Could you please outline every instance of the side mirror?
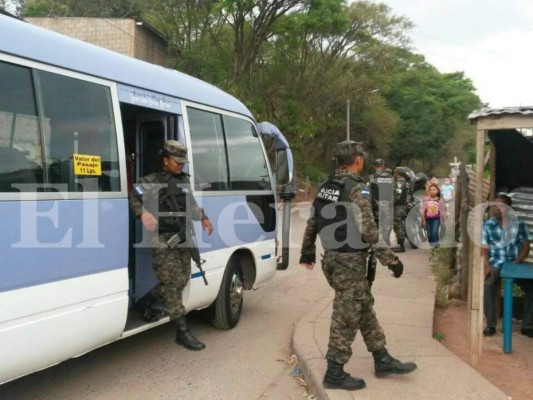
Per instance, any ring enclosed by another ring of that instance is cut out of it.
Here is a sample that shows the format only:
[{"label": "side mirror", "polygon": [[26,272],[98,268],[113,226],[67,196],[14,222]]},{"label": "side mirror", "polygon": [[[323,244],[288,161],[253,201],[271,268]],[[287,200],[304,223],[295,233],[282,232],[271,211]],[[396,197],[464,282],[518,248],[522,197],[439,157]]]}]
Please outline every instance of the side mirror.
[{"label": "side mirror", "polygon": [[276,184],[281,185],[285,185],[289,184],[292,180],[292,154],[290,149],[280,149],[276,151]]},{"label": "side mirror", "polygon": [[292,153],[287,140],[286,139],[276,126],[268,122],[262,122],[258,124],[258,131],[261,135],[273,138],[276,151],[276,185],[287,185],[291,183],[293,179],[293,172],[294,166]]}]

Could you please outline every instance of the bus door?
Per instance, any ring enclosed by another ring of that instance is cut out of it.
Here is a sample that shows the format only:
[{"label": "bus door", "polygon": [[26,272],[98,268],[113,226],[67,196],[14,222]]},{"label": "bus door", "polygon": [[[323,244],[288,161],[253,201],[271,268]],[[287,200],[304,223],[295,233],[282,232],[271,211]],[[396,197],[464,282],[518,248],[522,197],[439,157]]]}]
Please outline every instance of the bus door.
[{"label": "bus door", "polygon": [[[172,137],[172,132],[174,128],[174,120],[167,114],[155,113],[137,115],[135,123],[136,140],[135,147],[134,181],[138,182],[140,178],[154,172],[161,171],[161,159],[159,152],[163,147],[165,141],[168,137]],[[152,264],[151,249],[147,247],[136,247],[134,252],[135,256],[134,293],[133,300],[137,300],[148,292],[153,287],[159,282],[152,268]],[[143,237],[148,238],[149,232],[144,230],[141,221],[136,218],[135,225],[135,243],[141,243]]]}]

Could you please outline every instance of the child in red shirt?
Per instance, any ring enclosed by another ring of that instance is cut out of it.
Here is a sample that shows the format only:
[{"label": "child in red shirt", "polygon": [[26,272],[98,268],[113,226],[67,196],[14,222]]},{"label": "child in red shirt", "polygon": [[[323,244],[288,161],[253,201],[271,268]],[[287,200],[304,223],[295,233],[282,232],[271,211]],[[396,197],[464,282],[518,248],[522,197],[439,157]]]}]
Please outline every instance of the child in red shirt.
[{"label": "child in red shirt", "polygon": [[438,185],[431,183],[427,189],[427,196],[425,196],[423,200],[422,221],[422,226],[426,229],[429,243],[430,243],[431,247],[439,247],[439,231],[441,224],[444,229],[444,204],[441,198]]}]

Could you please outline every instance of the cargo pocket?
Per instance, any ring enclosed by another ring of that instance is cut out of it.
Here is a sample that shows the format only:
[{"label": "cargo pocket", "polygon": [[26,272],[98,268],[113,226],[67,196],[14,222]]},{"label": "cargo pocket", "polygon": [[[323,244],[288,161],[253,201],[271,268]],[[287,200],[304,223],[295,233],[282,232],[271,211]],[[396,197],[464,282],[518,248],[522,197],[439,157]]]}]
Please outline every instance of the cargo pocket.
[{"label": "cargo pocket", "polygon": [[355,274],[354,271],[343,267],[339,265],[336,265],[332,275],[331,281],[331,285],[335,291],[344,291],[350,288],[355,278]]},{"label": "cargo pocket", "polygon": [[341,257],[336,257],[335,261],[335,265],[332,276],[332,287],[337,291],[343,291],[354,288],[358,290],[361,280],[366,280],[366,266],[362,266],[357,264],[354,259],[348,259]]}]

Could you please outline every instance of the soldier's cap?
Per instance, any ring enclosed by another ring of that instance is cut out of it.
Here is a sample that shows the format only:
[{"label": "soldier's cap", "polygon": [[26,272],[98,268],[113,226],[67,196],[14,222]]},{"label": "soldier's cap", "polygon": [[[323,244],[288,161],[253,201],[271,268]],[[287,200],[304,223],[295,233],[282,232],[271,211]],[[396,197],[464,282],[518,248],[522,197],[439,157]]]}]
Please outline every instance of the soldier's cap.
[{"label": "soldier's cap", "polygon": [[336,155],[337,157],[341,156],[345,156],[360,155],[366,158],[366,154],[362,145],[360,142],[352,141],[347,140],[336,144]]},{"label": "soldier's cap", "polygon": [[187,147],[178,141],[174,140],[169,140],[165,142],[163,149],[159,152],[161,156],[166,157],[170,157],[174,159],[178,163],[188,163],[187,155],[187,151],[188,151]]},{"label": "soldier's cap", "polygon": [[385,165],[385,163],[384,159],[379,158],[374,160],[374,165],[377,166],[381,166]]}]

